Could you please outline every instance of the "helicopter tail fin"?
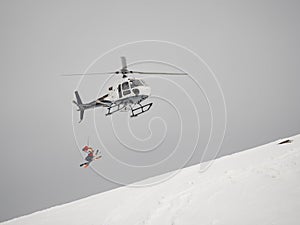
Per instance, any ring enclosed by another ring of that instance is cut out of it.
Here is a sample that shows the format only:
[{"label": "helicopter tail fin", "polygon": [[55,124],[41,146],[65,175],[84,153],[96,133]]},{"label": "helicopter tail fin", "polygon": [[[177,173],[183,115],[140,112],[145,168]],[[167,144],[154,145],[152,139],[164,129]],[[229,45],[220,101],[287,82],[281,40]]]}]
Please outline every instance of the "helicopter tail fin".
[{"label": "helicopter tail fin", "polygon": [[79,123],[83,120],[84,112],[84,110],[80,110],[80,119]]},{"label": "helicopter tail fin", "polygon": [[84,104],[83,104],[78,92],[79,91],[75,91],[76,101],[73,101],[74,104],[78,106],[78,111],[80,111],[80,119],[79,124],[83,119],[84,113],[85,107],[84,109]]},{"label": "helicopter tail fin", "polygon": [[78,91],[75,91],[76,101],[77,99],[77,105],[82,105],[82,102],[80,97]]}]

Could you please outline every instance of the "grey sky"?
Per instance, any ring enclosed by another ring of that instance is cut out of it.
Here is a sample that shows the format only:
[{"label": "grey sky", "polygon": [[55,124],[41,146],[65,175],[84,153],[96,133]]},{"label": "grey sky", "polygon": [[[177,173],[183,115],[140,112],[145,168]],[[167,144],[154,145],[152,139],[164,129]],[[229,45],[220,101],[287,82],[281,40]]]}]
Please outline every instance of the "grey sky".
[{"label": "grey sky", "polygon": [[[300,132],[299,75],[300,70],[298,64],[300,53],[299,5],[298,1],[236,1],[134,1],[130,2],[96,1],[1,1],[0,5],[1,43],[0,89],[2,105],[0,114],[2,151],[0,169],[1,184],[0,201],[0,221],[23,215],[40,209],[67,202],[119,186],[106,180],[89,170],[82,170],[78,166],[83,160],[77,148],[73,134],[71,101],[78,82],[77,78],[65,79],[57,75],[63,73],[83,72],[95,58],[118,45],[133,41],[148,39],[166,40],[186,46],[202,57],[214,71],[222,87],[226,101],[228,116],[227,131],[219,156],[239,151]],[[127,182],[163,172],[177,167],[190,149],[188,139],[185,139],[185,147],[171,163],[145,172],[127,171],[120,170],[104,158],[96,165],[98,169]],[[170,125],[168,132],[178,130],[176,116],[167,106],[155,99],[155,108],[132,126],[143,138],[150,134],[142,129],[151,116],[167,112],[172,114],[165,119]],[[205,106],[200,117],[203,127],[201,138],[207,139],[207,106],[202,96],[197,94],[192,84],[180,78],[171,78],[190,92],[194,100],[197,95],[197,107]],[[102,139],[111,151],[131,163],[144,163],[143,159],[136,155],[132,156],[122,149],[109,133],[103,134]],[[105,77],[85,79],[79,90],[84,100],[90,100],[96,95]],[[89,130],[92,125],[92,112],[90,112],[81,126],[75,124],[78,140],[83,145],[87,136],[91,136],[91,143],[98,147],[95,134]],[[146,163],[152,163],[164,154],[168,155],[173,148],[172,141],[178,139],[177,132],[169,132],[167,139],[169,144],[161,154],[154,154],[144,159]],[[104,71],[120,66],[117,52],[95,66],[94,70]],[[172,95],[167,91],[162,91],[165,83],[148,78],[148,82],[154,88],[152,92],[170,99]],[[109,129],[110,119],[103,117],[104,111],[100,110],[96,117],[97,127],[101,131]],[[148,59],[143,51],[125,53],[129,61]],[[192,124],[193,117],[187,112],[182,114],[184,125]],[[162,128],[162,123],[153,124],[154,140],[159,140],[160,136],[155,136]],[[199,156],[204,152],[201,145],[190,163],[199,162]],[[178,92],[174,102],[181,106],[186,99]],[[128,118],[125,113],[115,117],[115,121],[121,123]],[[157,69],[154,65],[144,66],[140,65],[142,69]],[[74,114],[76,122],[79,115]],[[126,133],[119,136],[126,138]],[[178,57],[178,63],[183,59]]]}]

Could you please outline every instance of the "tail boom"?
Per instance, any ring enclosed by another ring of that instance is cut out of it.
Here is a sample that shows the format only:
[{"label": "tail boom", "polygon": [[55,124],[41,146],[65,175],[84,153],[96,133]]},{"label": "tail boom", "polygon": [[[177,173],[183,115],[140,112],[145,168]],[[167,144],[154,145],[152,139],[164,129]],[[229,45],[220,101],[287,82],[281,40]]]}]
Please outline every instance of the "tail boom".
[{"label": "tail boom", "polygon": [[101,97],[96,100],[86,104],[83,103],[78,92],[79,91],[75,91],[75,93],[76,101],[73,100],[73,103],[79,108],[76,110],[80,112],[80,119],[79,124],[83,119],[85,110],[88,109],[98,107],[108,107],[112,104],[111,101],[104,99],[109,95],[107,94]]}]

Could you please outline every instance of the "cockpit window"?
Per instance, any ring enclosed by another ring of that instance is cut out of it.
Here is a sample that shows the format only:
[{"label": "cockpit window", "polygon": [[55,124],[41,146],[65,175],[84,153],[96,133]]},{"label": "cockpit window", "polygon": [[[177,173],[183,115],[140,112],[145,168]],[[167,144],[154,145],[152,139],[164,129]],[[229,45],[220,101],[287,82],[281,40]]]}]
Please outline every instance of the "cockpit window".
[{"label": "cockpit window", "polygon": [[124,82],[123,84],[122,82],[122,89],[125,90],[129,89],[129,85],[128,82]]},{"label": "cockpit window", "polygon": [[124,96],[130,94],[132,92],[129,90],[124,90],[123,93]]},{"label": "cockpit window", "polygon": [[131,88],[137,87],[138,86],[143,86],[143,83],[139,80],[131,80],[130,84]]}]

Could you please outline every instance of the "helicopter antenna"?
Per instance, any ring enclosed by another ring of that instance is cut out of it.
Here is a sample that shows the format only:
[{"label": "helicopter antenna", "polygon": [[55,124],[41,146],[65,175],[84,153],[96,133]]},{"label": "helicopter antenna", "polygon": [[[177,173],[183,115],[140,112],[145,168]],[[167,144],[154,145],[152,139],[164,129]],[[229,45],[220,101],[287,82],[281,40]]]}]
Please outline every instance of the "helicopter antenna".
[{"label": "helicopter antenna", "polygon": [[89,137],[88,135],[87,142],[87,146],[89,146]]}]

